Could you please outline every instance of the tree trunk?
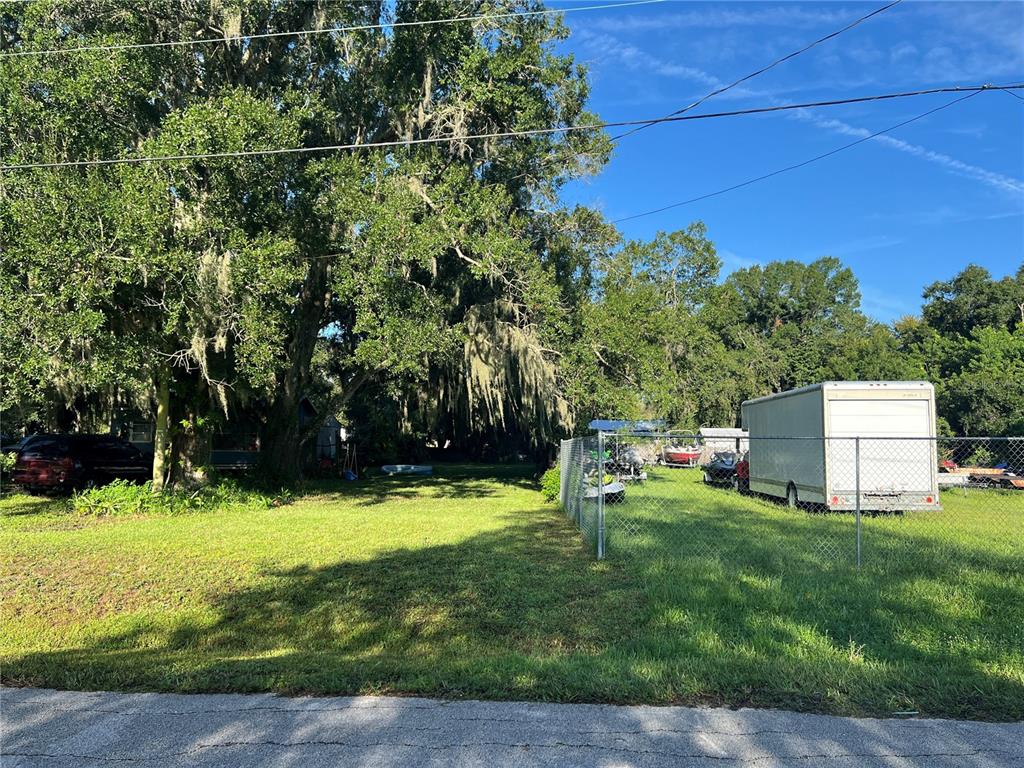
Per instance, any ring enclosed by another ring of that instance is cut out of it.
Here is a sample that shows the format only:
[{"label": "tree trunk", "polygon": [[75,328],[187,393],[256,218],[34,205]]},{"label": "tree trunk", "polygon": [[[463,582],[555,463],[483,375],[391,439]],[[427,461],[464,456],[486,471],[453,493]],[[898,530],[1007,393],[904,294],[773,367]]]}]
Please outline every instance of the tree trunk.
[{"label": "tree trunk", "polygon": [[192,418],[189,426],[184,428],[175,441],[175,458],[173,475],[175,483],[190,488],[206,485],[210,480],[208,469],[210,465],[212,444],[212,436],[208,430],[197,425]]},{"label": "tree trunk", "polygon": [[193,386],[191,402],[187,405],[179,433],[174,438],[174,464],[172,475],[175,484],[190,488],[206,485],[210,480],[208,469],[211,463],[212,443],[212,432],[208,418],[209,406],[209,392],[204,380],[200,379]]},{"label": "tree trunk", "polygon": [[324,259],[315,259],[311,265],[302,289],[288,346],[289,365],[279,378],[277,390],[269,410],[261,447],[260,466],[264,477],[287,483],[300,479],[302,467],[302,436],[299,423],[299,408],[302,397],[309,384],[312,358],[328,298],[327,291],[327,271]]},{"label": "tree trunk", "polygon": [[260,452],[260,464],[263,476],[272,480],[289,483],[299,479],[302,470],[300,429],[299,422],[299,406],[301,397],[297,395],[296,377],[289,375],[272,403],[268,416]]},{"label": "tree trunk", "polygon": [[169,419],[170,397],[170,370],[165,366],[161,366],[157,375],[156,398],[157,402],[156,423],[153,445],[154,451],[152,473],[152,488],[157,491],[163,490],[167,481],[170,468],[170,448]]}]

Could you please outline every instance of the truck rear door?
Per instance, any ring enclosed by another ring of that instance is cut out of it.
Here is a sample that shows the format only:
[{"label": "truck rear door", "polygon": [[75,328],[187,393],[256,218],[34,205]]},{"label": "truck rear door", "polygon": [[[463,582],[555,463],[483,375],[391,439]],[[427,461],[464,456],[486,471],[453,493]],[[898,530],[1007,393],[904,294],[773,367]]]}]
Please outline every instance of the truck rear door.
[{"label": "truck rear door", "polygon": [[[862,494],[876,496],[933,493],[934,485],[936,447],[932,438],[933,417],[930,399],[886,399],[875,397],[860,399],[846,397],[827,401],[829,435],[834,438],[860,437],[860,486]],[[856,485],[854,441],[834,440],[830,448],[830,467],[832,492],[841,494],[853,491]]]}]

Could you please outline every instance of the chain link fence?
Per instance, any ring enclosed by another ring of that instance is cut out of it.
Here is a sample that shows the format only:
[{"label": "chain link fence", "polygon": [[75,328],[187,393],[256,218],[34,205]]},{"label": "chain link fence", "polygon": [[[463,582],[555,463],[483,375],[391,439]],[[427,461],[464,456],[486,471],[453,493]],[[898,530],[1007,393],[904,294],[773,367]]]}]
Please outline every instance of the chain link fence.
[{"label": "chain link fence", "polygon": [[741,438],[711,440],[690,434],[603,433],[562,442],[560,460],[562,509],[575,522],[598,557],[717,557],[773,572],[802,567],[819,570],[837,567],[912,572],[972,560],[1024,565],[1024,438],[925,438],[893,437]]}]

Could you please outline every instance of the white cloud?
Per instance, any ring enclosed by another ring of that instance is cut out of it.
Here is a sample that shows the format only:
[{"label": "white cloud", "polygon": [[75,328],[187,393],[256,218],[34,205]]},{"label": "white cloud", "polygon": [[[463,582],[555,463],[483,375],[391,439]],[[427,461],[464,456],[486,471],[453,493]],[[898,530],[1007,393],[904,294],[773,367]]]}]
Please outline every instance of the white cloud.
[{"label": "white cloud", "polygon": [[981,138],[986,134],[988,127],[986,124],[975,124],[973,125],[963,125],[951,126],[943,130],[949,134],[966,136],[977,139]]},{"label": "white cloud", "polygon": [[668,12],[656,8],[649,13],[612,15],[586,19],[586,27],[613,32],[648,31],[667,31],[685,29],[730,29],[738,27],[813,27],[825,25],[839,25],[853,20],[859,14],[854,11],[832,11],[817,9],[809,9],[794,5],[747,9],[723,8]]},{"label": "white cloud", "polygon": [[[821,71],[827,71],[837,84],[852,79],[884,82],[889,85],[982,82],[1002,81],[1018,76],[1024,68],[1024,2],[986,2],[904,3],[844,36],[841,41],[825,45],[808,55]],[[687,52],[699,51],[699,61],[721,64],[755,52],[768,60],[802,45],[822,33],[836,30],[864,13],[862,6],[807,7],[801,4],[764,4],[674,9],[670,5],[654,6],[641,12],[575,18],[571,21],[574,30],[638,37],[687,38]]]},{"label": "white cloud", "polygon": [[641,71],[669,77],[686,79],[713,88],[720,87],[721,83],[717,78],[698,68],[688,66],[654,56],[634,45],[607,34],[595,33],[582,30],[575,37],[584,44],[588,54],[600,55],[605,61],[612,59],[634,71]]},{"label": "white cloud", "polygon": [[[935,151],[883,133],[870,139],[881,145],[922,159],[942,167],[952,173],[981,182],[997,189],[1017,195],[1024,192],[1024,180],[1016,178],[982,168],[965,162],[946,154]],[[799,119],[809,120],[817,127],[843,135],[858,138],[865,138],[871,135],[872,131],[851,125],[838,119],[821,117],[809,110],[801,110],[795,113]]]},{"label": "white cloud", "polygon": [[890,322],[904,316],[915,314],[920,310],[920,306],[911,301],[894,295],[871,285],[861,284],[861,291],[862,298],[861,309],[870,317],[881,322]]},{"label": "white cloud", "polygon": [[948,205],[941,205],[931,209],[915,211],[885,212],[875,212],[864,217],[866,221],[883,222],[899,221],[902,225],[911,225],[931,227],[975,221],[992,221],[1024,217],[1024,209],[997,211],[993,212],[987,211],[982,213],[964,210]]},{"label": "white cloud", "polygon": [[858,44],[846,46],[843,50],[848,57],[861,66],[865,66],[877,63],[886,58],[884,52],[874,45],[867,43],[858,43]]},{"label": "white cloud", "polygon": [[903,4],[899,9],[908,26],[907,34],[914,42],[904,41],[893,48],[890,55],[892,61],[900,64],[897,71],[906,81],[923,82],[961,82],[969,80],[991,81],[1018,75],[1024,67],[1024,2],[947,2]]},{"label": "white cloud", "polygon": [[[708,90],[719,88],[726,82],[706,70],[654,55],[640,47],[607,33],[580,29],[573,37],[584,45],[585,49],[603,62],[613,62],[632,71],[692,82]],[[815,23],[835,22],[846,14],[812,12],[795,6],[786,6],[747,11],[702,11],[609,18],[602,21],[616,22],[612,28],[618,31],[637,29],[640,23],[657,22],[658,28],[669,28],[673,25],[706,26],[724,26],[747,23],[785,23],[783,19],[808,21],[813,17]],[[970,52],[976,58],[961,63],[972,68],[981,65],[979,56],[986,59],[1001,55],[1004,65],[1024,65],[1024,35],[1019,35],[1024,13],[1006,14],[1003,9],[990,7],[979,13],[976,8],[966,13],[968,27],[987,30],[984,38],[990,47],[981,52],[973,47]],[[876,144],[929,162],[949,172],[1016,196],[1024,192],[1024,180],[986,169],[940,152],[886,134],[872,138]],[[961,50],[933,44],[922,55],[914,44],[904,43],[892,48],[891,57],[906,59],[907,64],[900,63],[898,70],[932,68],[934,78]],[[866,138],[874,132],[836,119],[826,118],[808,109],[787,114],[792,118],[803,120],[820,129],[855,138]],[[777,96],[788,89],[774,87],[771,93],[740,86],[717,98],[754,97],[777,104],[783,103]],[[886,59],[885,55],[873,46],[862,44],[852,49],[862,60]],[[989,30],[985,24],[998,21],[1012,26],[1015,19],[1019,21],[1014,34]],[[938,21],[949,25],[964,15],[942,11]],[[694,99],[693,94],[681,95],[673,110]],[[802,89],[825,87],[823,83],[809,83],[805,78],[801,83]],[[647,84],[636,91],[653,90],[654,86]],[[977,129],[960,128],[962,132],[974,134]]]},{"label": "white cloud", "polygon": [[763,263],[762,261],[741,256],[727,249],[719,249],[718,254],[722,261],[723,265],[723,277],[736,271],[742,269],[746,269]]},{"label": "white cloud", "polygon": [[843,242],[823,248],[816,249],[816,253],[839,257],[892,247],[904,243],[904,238],[885,235],[873,235]]},{"label": "white cloud", "polygon": [[890,51],[890,58],[894,63],[904,59],[917,56],[919,52],[916,46],[908,42],[904,41],[894,46]]}]

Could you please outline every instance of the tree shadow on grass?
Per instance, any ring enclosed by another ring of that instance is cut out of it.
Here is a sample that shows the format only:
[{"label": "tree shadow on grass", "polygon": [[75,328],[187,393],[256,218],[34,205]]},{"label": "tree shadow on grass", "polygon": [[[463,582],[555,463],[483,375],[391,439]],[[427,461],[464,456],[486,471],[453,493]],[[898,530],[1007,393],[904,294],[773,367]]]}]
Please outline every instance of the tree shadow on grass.
[{"label": "tree shadow on grass", "polygon": [[[808,545],[823,524],[846,536],[848,522],[826,516],[760,515],[723,493],[702,498],[701,515],[672,515],[672,507],[661,507],[625,547],[623,528],[610,532],[610,563],[594,563],[573,528],[557,514],[510,513],[503,528],[444,545],[393,550],[364,561],[341,560],[324,567],[267,568],[252,584],[211,595],[206,614],[139,615],[120,629],[93,633],[76,649],[28,653],[8,660],[4,673],[7,682],[77,688],[340,693],[416,693],[434,696],[774,706],[840,713],[886,714],[898,709],[917,709],[924,714],[997,719],[1024,718],[1020,647],[1022,576],[1017,558],[965,550],[948,563],[925,558],[889,572],[857,570]],[[715,547],[698,553],[666,544],[698,539]],[[912,553],[916,538],[896,531],[892,546]],[[966,605],[952,607],[943,595],[960,590]],[[951,567],[950,562],[970,562],[970,572]]]},{"label": "tree shadow on grass", "polygon": [[[916,528],[899,518],[873,521],[872,536],[865,541],[864,567],[856,568],[856,528],[850,515],[810,515],[716,489],[691,487],[689,495],[660,484],[606,509],[609,558],[647,583],[660,585],[652,597],[652,610],[701,628],[675,647],[684,656],[722,644],[759,648],[779,669],[806,661],[804,676],[790,674],[790,683],[845,697],[870,711],[879,689],[864,689],[858,679],[875,678],[892,709],[915,709],[958,716],[1009,719],[1024,717],[1024,643],[1024,545],[1001,542],[1002,529],[992,530],[988,538],[936,536],[932,525]],[[815,679],[815,655],[833,660],[846,674],[846,694],[837,677]],[[673,639],[661,632],[651,645],[673,645]],[[765,672],[749,667],[750,680],[758,680]]]},{"label": "tree shadow on grass", "polygon": [[61,498],[34,496],[23,493],[12,493],[0,497],[0,517],[28,515],[47,514],[66,511],[68,503],[67,498]]},{"label": "tree shadow on grass", "polygon": [[509,489],[538,490],[538,483],[532,474],[534,465],[513,464],[503,465],[435,464],[433,476],[371,474],[357,481],[325,480],[313,481],[307,487],[307,492],[318,493],[331,498],[355,499],[360,506],[371,506],[399,499],[427,498],[472,499],[497,496]]},{"label": "tree shadow on grass", "polygon": [[267,690],[347,693],[385,691],[497,697],[559,697],[544,681],[546,668],[576,654],[595,655],[641,621],[644,600],[636,585],[618,573],[595,578],[595,572],[607,571],[590,559],[571,526],[559,517],[510,513],[507,527],[452,544],[390,551],[367,561],[342,561],[320,568],[267,569],[253,586],[211,596],[213,619],[197,620],[184,614],[173,622],[157,617],[132,622],[130,628],[97,636],[77,650],[27,654],[4,665],[7,682],[65,687],[176,690]]}]

